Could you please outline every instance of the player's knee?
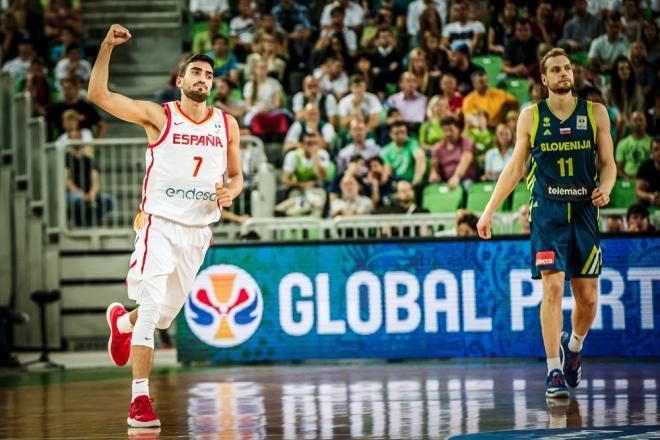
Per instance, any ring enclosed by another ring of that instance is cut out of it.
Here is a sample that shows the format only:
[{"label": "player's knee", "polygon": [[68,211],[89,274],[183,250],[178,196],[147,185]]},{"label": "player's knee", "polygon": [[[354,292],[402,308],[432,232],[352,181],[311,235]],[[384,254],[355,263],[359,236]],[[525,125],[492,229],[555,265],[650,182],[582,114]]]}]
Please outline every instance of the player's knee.
[{"label": "player's knee", "polygon": [[180,309],[179,307],[161,306],[159,310],[159,318],[156,325],[157,328],[163,330],[169,328],[178,313]]},{"label": "player's knee", "polygon": [[586,295],[575,295],[575,299],[576,303],[580,308],[585,309],[595,309],[597,303],[595,294],[588,294]]},{"label": "player's knee", "polygon": [[557,281],[551,280],[553,281],[546,281],[544,288],[544,298],[548,300],[557,301],[561,301],[563,295],[564,287],[563,283]]}]

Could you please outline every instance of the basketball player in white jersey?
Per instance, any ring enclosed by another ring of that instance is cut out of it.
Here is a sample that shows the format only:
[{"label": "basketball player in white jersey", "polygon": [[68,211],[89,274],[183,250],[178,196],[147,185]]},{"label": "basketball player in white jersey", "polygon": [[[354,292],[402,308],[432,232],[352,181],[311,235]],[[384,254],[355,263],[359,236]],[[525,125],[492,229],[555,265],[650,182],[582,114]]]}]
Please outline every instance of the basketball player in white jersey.
[{"label": "basketball player in white jersey", "polygon": [[155,328],[167,329],[180,310],[212,240],[211,224],[219,221],[223,207],[229,207],[242,190],[243,181],[239,156],[239,128],[235,119],[221,110],[206,105],[213,81],[213,60],[205,55],[193,55],[182,68],[176,82],[182,93],[180,102],[169,102],[162,105],[144,101],[138,101],[108,90],[108,65],[113,48],[127,42],[131,37],[130,31],[114,23],[102,43],[90,78],[88,96],[98,106],[120,119],[140,125],[145,129],[149,143],[146,153],[146,173],[143,183],[143,193],[135,223],[136,235],[135,250],[131,257],[126,283],[129,297],[138,303],[139,307],[129,313],[118,303],[111,304],[106,312],[111,334],[108,347],[113,362],[122,367],[131,357],[133,374],[132,397],[127,423],[132,427],[158,427],[161,423],[153,410],[149,394],[148,381],[152,366]]}]

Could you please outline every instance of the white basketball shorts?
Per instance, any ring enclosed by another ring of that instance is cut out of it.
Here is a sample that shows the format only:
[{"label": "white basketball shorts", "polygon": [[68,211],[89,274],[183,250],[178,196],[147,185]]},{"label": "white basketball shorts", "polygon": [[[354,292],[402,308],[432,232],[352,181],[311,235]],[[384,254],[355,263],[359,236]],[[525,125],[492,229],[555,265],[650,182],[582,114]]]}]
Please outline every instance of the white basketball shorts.
[{"label": "white basketball shorts", "polygon": [[212,231],[209,226],[193,227],[180,224],[151,214],[139,213],[135,223],[136,234],[135,249],[131,257],[126,283],[129,298],[135,301],[139,304],[144,295],[150,295],[152,300],[163,309],[176,313],[181,309],[212,240]]}]

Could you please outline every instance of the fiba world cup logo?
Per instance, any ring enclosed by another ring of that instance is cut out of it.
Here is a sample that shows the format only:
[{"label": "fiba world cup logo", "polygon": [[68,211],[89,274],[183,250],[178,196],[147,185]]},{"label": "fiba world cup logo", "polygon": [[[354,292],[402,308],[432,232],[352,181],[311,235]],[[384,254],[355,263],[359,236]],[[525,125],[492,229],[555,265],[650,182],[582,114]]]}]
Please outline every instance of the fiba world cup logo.
[{"label": "fiba world cup logo", "polygon": [[193,285],[185,306],[185,316],[189,327],[198,338],[207,344],[219,347],[230,347],[238,345],[250,338],[259,326],[263,311],[263,301],[259,287],[251,275],[239,267],[231,265],[218,265],[207,268],[198,275]]}]

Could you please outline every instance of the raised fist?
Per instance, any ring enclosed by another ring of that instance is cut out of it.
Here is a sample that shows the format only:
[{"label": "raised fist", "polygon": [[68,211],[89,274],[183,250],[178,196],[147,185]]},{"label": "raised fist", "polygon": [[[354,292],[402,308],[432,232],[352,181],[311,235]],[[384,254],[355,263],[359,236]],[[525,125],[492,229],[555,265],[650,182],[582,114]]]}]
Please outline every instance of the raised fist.
[{"label": "raised fist", "polygon": [[130,31],[124,27],[118,24],[113,24],[110,28],[104,40],[104,42],[108,44],[113,47],[120,45],[127,42],[131,37]]}]

